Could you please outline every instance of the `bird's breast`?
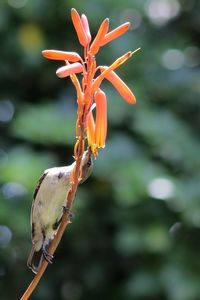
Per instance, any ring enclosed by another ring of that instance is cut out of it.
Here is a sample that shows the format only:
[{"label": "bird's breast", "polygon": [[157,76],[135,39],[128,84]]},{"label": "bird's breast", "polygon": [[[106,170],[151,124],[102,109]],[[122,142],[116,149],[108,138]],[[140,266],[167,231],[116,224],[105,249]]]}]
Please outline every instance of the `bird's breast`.
[{"label": "bird's breast", "polygon": [[64,179],[67,179],[60,174],[59,172],[58,176],[49,176],[47,175],[39,189],[32,214],[33,221],[39,222],[42,228],[52,227],[55,222],[61,218],[63,211],[63,206],[66,206],[66,199],[69,192],[69,182]]}]

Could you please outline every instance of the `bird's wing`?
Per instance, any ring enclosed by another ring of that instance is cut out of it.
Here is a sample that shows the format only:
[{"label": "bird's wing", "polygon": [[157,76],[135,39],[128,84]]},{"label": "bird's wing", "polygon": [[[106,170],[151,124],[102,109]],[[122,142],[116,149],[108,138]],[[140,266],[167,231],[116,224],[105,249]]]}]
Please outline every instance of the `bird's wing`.
[{"label": "bird's wing", "polygon": [[35,201],[38,192],[41,185],[41,184],[46,176],[48,172],[49,171],[45,171],[42,176],[41,176],[39,180],[36,188],[35,189],[33,197],[33,205],[34,203],[34,199]]},{"label": "bird's wing", "polygon": [[47,169],[42,175],[39,180],[34,192],[32,205],[31,212],[31,223],[32,233],[32,237],[33,239],[34,229],[32,218],[33,214],[33,209],[35,202],[37,194],[44,179],[48,173]]}]

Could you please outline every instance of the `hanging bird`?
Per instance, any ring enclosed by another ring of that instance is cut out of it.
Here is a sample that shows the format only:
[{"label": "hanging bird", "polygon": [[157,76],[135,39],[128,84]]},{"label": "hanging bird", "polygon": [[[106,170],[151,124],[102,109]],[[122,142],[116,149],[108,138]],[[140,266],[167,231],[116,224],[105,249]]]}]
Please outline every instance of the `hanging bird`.
[{"label": "hanging bird", "polygon": [[[45,170],[39,181],[34,193],[31,214],[32,238],[32,249],[27,262],[28,267],[36,274],[44,258],[49,262],[52,262],[52,256],[48,253],[48,249],[59,227],[63,213],[66,208],[66,200],[71,187],[70,183],[71,175],[76,163],[75,162],[70,165],[62,167],[56,167]],[[89,151],[85,151],[81,162],[82,174],[79,183],[83,182],[91,175],[93,163]]]}]

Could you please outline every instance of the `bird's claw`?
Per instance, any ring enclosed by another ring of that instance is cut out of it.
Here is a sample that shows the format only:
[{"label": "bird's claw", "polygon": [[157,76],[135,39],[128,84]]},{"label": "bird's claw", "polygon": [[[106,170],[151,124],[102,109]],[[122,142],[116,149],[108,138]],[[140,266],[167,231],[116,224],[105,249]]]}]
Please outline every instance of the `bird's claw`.
[{"label": "bird's claw", "polygon": [[71,217],[75,217],[74,216],[73,214],[68,207],[64,206],[63,207],[63,213],[65,213],[69,214],[70,219]]},{"label": "bird's claw", "polygon": [[42,252],[44,257],[44,258],[48,263],[52,264],[53,262],[53,255],[49,254],[44,248]]}]

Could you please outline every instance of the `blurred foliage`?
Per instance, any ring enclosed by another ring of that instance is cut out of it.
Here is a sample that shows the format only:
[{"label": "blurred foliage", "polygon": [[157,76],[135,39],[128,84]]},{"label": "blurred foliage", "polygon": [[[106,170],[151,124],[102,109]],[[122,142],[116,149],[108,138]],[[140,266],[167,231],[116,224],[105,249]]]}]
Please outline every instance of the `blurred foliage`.
[{"label": "blurred foliage", "polygon": [[55,70],[61,64],[42,59],[40,51],[44,49],[65,49],[71,51],[81,51],[70,18],[70,8],[74,7],[88,16],[94,35],[103,17],[110,17],[111,29],[126,21],[132,21],[132,29],[123,37],[102,49],[97,59],[100,64],[108,64],[128,50],[143,47],[118,72],[135,93],[138,101],[136,107],[128,106],[108,83],[103,84],[108,96],[109,124],[107,145],[96,160],[92,177],[78,191],[74,207],[75,216],[56,253],[54,264],[49,267],[37,289],[31,299],[66,300],[100,299],[129,300],[196,300],[200,299],[200,154],[200,47],[200,2],[196,0],[123,0],[98,1],[28,0],[1,0],[0,5],[0,37],[1,41],[0,84],[0,287],[0,296],[2,300],[18,299],[32,278],[32,273],[25,267],[31,244],[29,218],[34,188],[41,173],[47,168],[72,163],[76,109],[75,93],[69,80],[59,80],[55,75]]}]

